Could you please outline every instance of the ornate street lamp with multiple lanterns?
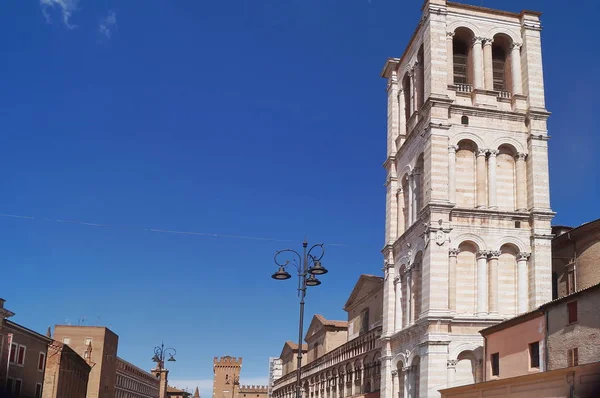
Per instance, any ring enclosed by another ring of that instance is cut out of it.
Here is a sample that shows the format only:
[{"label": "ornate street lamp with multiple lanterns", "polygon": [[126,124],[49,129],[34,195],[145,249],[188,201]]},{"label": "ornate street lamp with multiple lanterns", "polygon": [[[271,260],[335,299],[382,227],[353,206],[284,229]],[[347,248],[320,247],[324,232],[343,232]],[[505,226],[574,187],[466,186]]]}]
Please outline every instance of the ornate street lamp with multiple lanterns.
[{"label": "ornate street lamp with multiple lanterns", "polygon": [[[324,254],[324,244],[315,244],[309,250],[307,240],[302,243],[303,249],[303,253],[301,254],[291,249],[286,249],[277,251],[274,257],[275,264],[279,267],[278,271],[273,274],[272,278],[278,280],[286,280],[292,278],[286,269],[290,264],[296,268],[298,275],[298,292],[300,299],[299,333],[298,342],[296,393],[296,398],[301,398],[301,377],[302,355],[303,326],[304,314],[304,306],[307,286],[317,286],[322,283],[316,277],[316,275],[322,275],[328,272],[322,265],[321,260]],[[285,256],[287,255],[291,256],[291,260]],[[315,254],[312,253],[315,249]]]}]

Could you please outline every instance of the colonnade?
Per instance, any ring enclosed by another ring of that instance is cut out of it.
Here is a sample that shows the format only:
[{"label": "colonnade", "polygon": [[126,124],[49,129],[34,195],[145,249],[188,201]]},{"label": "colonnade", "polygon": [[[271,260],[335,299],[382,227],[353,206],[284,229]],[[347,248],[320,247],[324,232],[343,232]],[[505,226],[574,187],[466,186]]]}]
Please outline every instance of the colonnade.
[{"label": "colonnade", "polygon": [[[476,252],[476,276],[477,306],[476,311],[477,315],[498,314],[498,262],[501,252],[495,250],[491,251],[481,250]],[[528,272],[527,263],[531,253],[521,252],[516,256],[517,274],[517,310],[519,314],[528,311]],[[449,250],[448,309],[452,312],[456,312],[456,301],[457,293],[456,289],[457,275],[457,258],[460,251],[457,247]]]},{"label": "colonnade", "polygon": [[[497,179],[496,175],[497,167],[497,156],[499,152],[497,149],[477,149],[475,154],[476,158],[475,166],[476,168],[476,208],[482,208],[497,209]],[[526,154],[517,152],[515,156],[516,211],[527,211],[527,186],[526,163]],[[449,161],[449,201],[456,204],[456,153],[459,147],[452,145],[448,147]]]},{"label": "colonnade", "polygon": [[[493,55],[492,50],[493,38],[474,37],[471,41],[471,58],[473,75],[470,83],[477,89],[494,90],[493,71]],[[512,94],[522,94],[522,84],[521,59],[520,52],[522,45],[519,43],[510,43],[511,66]],[[447,72],[449,85],[454,85],[454,58],[453,43],[455,39],[455,32],[447,32],[447,40],[448,68]]]},{"label": "colonnade", "polygon": [[418,304],[420,288],[420,274],[421,266],[418,262],[409,266],[405,267],[403,272],[398,275],[394,278],[395,298],[395,306],[394,329],[400,330],[414,323],[418,316],[419,307]]}]

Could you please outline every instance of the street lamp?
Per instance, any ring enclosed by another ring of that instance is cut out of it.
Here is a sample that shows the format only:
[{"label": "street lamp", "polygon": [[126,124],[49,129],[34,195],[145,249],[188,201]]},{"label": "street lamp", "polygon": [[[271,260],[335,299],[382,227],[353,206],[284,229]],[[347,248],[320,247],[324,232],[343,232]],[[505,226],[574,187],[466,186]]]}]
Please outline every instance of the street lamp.
[{"label": "street lamp", "polygon": [[164,364],[165,358],[168,354],[169,358],[166,360],[172,363],[176,361],[174,357],[176,354],[176,350],[172,348],[165,348],[163,342],[160,346],[155,347],[154,352],[154,356],[152,357],[152,361],[157,363],[157,368],[159,372],[164,369]]},{"label": "street lamp", "polygon": [[[273,274],[272,278],[278,280],[286,280],[292,277],[285,269],[291,264],[295,267],[298,273],[298,292],[300,299],[299,333],[298,342],[298,358],[296,388],[296,398],[301,398],[301,377],[302,355],[303,325],[305,299],[307,286],[317,286],[322,283],[314,275],[322,275],[328,272],[322,265],[320,261],[324,254],[324,244],[318,244],[314,245],[307,250],[308,244],[305,239],[303,243],[303,255],[291,249],[278,250],[275,254],[274,261],[279,267],[278,271]],[[281,261],[287,253],[292,254],[292,262],[288,259]],[[313,255],[312,251],[318,247],[319,255]]]}]

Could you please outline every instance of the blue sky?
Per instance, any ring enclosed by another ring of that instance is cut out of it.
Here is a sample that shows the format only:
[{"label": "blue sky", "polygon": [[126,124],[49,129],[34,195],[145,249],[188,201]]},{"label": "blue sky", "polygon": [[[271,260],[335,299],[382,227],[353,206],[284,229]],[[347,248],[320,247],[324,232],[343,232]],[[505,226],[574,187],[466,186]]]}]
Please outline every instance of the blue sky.
[{"label": "blue sky", "polygon": [[[1,51],[0,76],[0,171],[2,178],[0,213],[34,218],[0,217],[0,258],[5,282],[0,292],[18,322],[43,333],[47,326],[64,322],[107,325],[120,335],[120,356],[144,368],[151,367],[152,349],[162,341],[178,350],[177,362],[171,366],[171,379],[185,385],[201,384],[204,397],[209,395],[213,355],[243,356],[242,383],[266,382],[268,356],[278,356],[284,340],[296,338],[298,312],[295,281],[271,281],[273,251],[289,246],[299,249],[305,233],[311,243],[331,243],[322,263],[331,270],[320,287],[309,291],[306,312],[343,320],[343,305],[360,273],[380,274],[384,223],[385,81],[378,76],[387,57],[400,56],[420,16],[421,1],[377,0],[222,0],[218,1],[180,0],[4,0],[0,6]],[[482,5],[516,11],[527,9],[542,10],[547,107],[553,114],[549,121],[552,206],[558,213],[554,223],[577,225],[598,217],[598,116],[593,105],[600,78],[594,66],[600,61],[594,29],[597,1],[584,0],[575,7],[539,0],[485,0]],[[147,228],[269,238],[273,240],[151,232]],[[102,224],[98,226],[52,221],[64,220]]]}]

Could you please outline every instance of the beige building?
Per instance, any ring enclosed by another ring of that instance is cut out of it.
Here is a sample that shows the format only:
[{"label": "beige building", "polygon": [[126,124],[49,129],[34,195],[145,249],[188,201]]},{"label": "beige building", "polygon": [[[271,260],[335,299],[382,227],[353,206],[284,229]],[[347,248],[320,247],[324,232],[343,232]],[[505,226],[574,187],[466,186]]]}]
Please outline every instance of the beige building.
[{"label": "beige building", "polygon": [[[379,397],[380,373],[380,350],[378,343],[382,331],[381,322],[382,314],[383,278],[371,275],[361,275],[344,307],[348,315],[348,321],[331,321],[320,315],[314,315],[305,338],[306,344],[303,348],[303,364],[301,368],[302,398],[327,398],[362,397],[375,398]],[[273,382],[272,393],[273,398],[296,398],[297,362],[297,345],[288,341],[284,345],[281,355],[283,374]]]},{"label": "beige building", "polygon": [[553,299],[559,298],[595,284],[600,283],[600,218],[575,228],[560,226],[553,227],[554,238],[552,244]]},{"label": "beige building", "polygon": [[9,348],[8,363],[1,365],[9,368],[3,384],[2,397],[17,397],[38,398],[42,397],[48,346],[53,340],[47,337],[7,319],[3,319],[2,332],[6,337],[10,343]]},{"label": "beige building", "polygon": [[117,356],[119,336],[107,328],[100,326],[87,326],[55,325],[54,339],[67,345],[89,362],[92,368],[89,377],[87,392],[87,398],[158,398],[161,379],[154,374],[146,371],[122,359]]},{"label": "beige building", "polygon": [[387,79],[388,110],[387,157],[384,166],[387,171],[386,223],[384,248],[385,280],[382,350],[382,397],[439,397],[438,389],[458,384],[480,381],[483,343],[479,330],[535,308],[551,299],[551,221],[554,215],[549,200],[547,111],[545,101],[542,67],[540,13],[529,11],[515,13],[441,0],[429,0],[424,2],[422,18],[401,57],[388,60],[381,75]]},{"label": "beige building", "polygon": [[443,389],[442,396],[447,397],[513,396],[544,397],[557,396],[600,397],[600,345],[594,343],[600,339],[600,312],[597,307],[600,302],[600,283],[588,288],[545,304],[534,310],[480,331],[485,340],[484,351],[485,362],[483,378],[484,382],[472,385]]}]

